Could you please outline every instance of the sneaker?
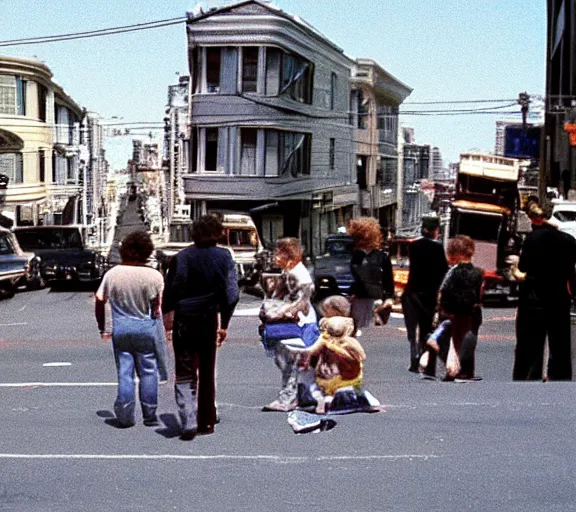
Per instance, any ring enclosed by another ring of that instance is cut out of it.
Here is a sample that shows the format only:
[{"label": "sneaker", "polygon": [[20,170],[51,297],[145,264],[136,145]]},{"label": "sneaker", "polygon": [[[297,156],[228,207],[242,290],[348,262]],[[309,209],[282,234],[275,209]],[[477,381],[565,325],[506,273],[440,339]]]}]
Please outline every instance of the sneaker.
[{"label": "sneaker", "polygon": [[192,440],[196,437],[197,431],[196,427],[191,429],[187,429],[182,431],[180,438],[181,440],[186,441]]}]

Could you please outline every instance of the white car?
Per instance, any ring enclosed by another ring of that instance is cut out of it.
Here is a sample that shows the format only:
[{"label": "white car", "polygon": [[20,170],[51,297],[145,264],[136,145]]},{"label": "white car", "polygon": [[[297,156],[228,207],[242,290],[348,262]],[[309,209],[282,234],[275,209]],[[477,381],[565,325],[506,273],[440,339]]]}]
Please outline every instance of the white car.
[{"label": "white car", "polygon": [[552,215],[549,221],[553,225],[557,226],[560,230],[569,234],[576,238],[576,202],[568,201],[554,201]]}]

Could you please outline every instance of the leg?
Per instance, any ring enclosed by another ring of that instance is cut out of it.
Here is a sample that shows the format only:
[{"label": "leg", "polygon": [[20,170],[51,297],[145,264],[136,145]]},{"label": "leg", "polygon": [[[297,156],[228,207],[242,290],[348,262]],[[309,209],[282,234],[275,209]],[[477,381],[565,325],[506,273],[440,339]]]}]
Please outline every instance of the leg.
[{"label": "leg", "polygon": [[544,347],[546,336],[546,327],[544,321],[542,310],[527,308],[520,306],[517,311],[516,322],[516,340],[515,355],[513,371],[513,380],[542,380],[543,355]]},{"label": "leg", "polygon": [[176,375],[175,388],[175,399],[178,409],[179,417],[183,434],[195,432],[197,427],[197,403],[196,396],[197,382],[198,360],[197,355],[191,346],[191,340],[187,338],[186,320],[181,319],[177,319],[175,323],[175,327],[173,335],[173,345],[175,357],[175,371]]},{"label": "leg", "polygon": [[143,419],[145,424],[154,427],[157,423],[158,384],[158,364],[154,353],[136,353],[135,356],[137,374],[140,380],[139,387],[139,396],[142,409]]},{"label": "leg", "polygon": [[420,355],[416,339],[416,331],[418,323],[418,318],[414,303],[412,294],[408,293],[402,295],[402,306],[404,318],[410,350],[410,362],[409,371],[418,372],[419,363],[418,363]]},{"label": "leg", "polygon": [[[435,305],[433,301],[431,304],[426,303],[421,296],[419,301],[420,305],[418,313],[419,348],[419,352],[422,353],[428,350],[426,343],[428,337],[432,330],[433,319],[434,317]],[[432,350],[429,351],[428,363],[425,368],[423,374],[430,376],[436,376],[436,352]]]},{"label": "leg", "polygon": [[123,351],[116,351],[116,355],[118,375],[118,388],[117,397],[114,406],[115,414],[117,419],[122,426],[130,426],[134,425],[135,402],[134,363],[134,358],[132,353]]},{"label": "leg", "polygon": [[215,397],[215,377],[217,316],[215,315],[207,315],[202,322],[202,329],[197,338],[198,368],[198,387],[197,391],[198,401],[198,410],[197,415],[198,427],[198,431],[210,432],[214,427],[216,420]]},{"label": "leg", "polygon": [[548,376],[549,380],[572,380],[571,351],[571,325],[569,303],[550,310],[546,312],[546,320],[548,331],[548,340],[550,352],[548,367]]}]

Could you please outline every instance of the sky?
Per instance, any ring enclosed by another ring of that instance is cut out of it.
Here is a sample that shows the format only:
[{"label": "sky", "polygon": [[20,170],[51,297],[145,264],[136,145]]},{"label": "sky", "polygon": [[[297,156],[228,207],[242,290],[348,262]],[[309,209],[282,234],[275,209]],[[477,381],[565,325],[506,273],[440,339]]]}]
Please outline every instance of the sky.
[{"label": "sky", "polygon": [[[362,0],[274,0],[275,4],[283,10],[306,20],[351,57],[372,58],[399,80],[413,89],[400,111],[475,109],[493,104],[415,104],[426,102],[515,99],[524,90],[534,97],[545,95],[546,7],[545,0]],[[188,74],[186,29],[183,24],[110,36],[53,43],[0,47],[0,55],[35,57],[46,63],[54,73],[54,79],[78,104],[108,120],[114,118],[123,122],[162,122],[167,101],[167,86],[178,82],[178,74]],[[0,41],[94,30],[181,17],[198,4],[193,0],[0,0]],[[446,163],[458,161],[460,153],[472,150],[493,151],[496,120],[521,120],[518,105],[504,110],[516,110],[518,115],[400,115],[400,125],[414,127],[416,143],[438,146]],[[107,137],[105,144],[108,159],[114,169],[126,167],[133,136]],[[228,5],[229,1],[205,0],[199,3],[206,7]],[[160,142],[162,132],[157,130],[154,141]]]}]

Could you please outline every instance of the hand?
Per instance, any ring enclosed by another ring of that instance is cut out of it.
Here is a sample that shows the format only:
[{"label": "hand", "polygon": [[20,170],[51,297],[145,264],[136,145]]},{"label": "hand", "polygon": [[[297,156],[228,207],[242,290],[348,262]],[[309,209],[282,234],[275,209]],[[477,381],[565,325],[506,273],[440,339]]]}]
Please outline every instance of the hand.
[{"label": "hand", "polygon": [[217,338],[216,343],[217,341],[217,347],[220,347],[225,340],[227,336],[227,329],[225,329],[219,328],[217,331]]},{"label": "hand", "polygon": [[171,330],[167,330],[165,331],[166,343],[171,344],[173,341],[173,331]]},{"label": "hand", "polygon": [[100,334],[101,340],[105,342],[109,342],[110,341],[112,337],[112,332],[100,331]]}]

